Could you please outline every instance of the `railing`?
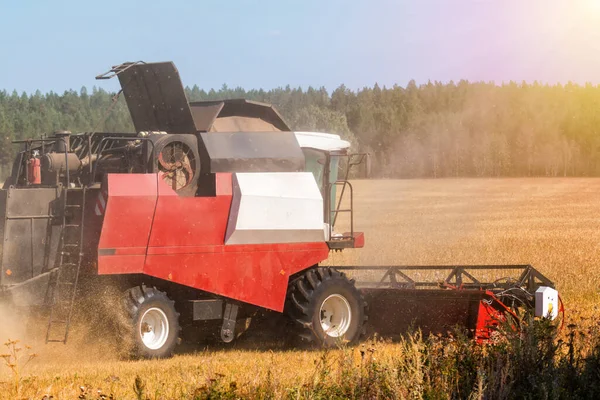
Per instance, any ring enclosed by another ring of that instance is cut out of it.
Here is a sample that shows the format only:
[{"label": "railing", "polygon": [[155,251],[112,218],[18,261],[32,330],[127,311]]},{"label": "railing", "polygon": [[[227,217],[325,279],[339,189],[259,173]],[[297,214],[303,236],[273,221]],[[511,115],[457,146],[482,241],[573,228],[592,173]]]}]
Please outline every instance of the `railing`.
[{"label": "railing", "polygon": [[[154,142],[150,138],[146,137],[135,137],[135,138],[123,136],[115,136],[111,137],[110,136],[106,137],[103,137],[97,147],[96,161],[93,166],[91,173],[90,181],[90,185],[94,183],[97,169],[98,161],[100,158],[102,153],[109,150],[115,150],[112,148],[103,149],[103,142],[127,140],[128,141],[145,141],[150,143],[151,147],[151,151],[149,157],[151,161],[150,166],[150,171],[146,167],[145,172],[154,172],[154,164],[153,157],[155,149]],[[143,162],[147,162],[147,158],[143,153],[142,158]]]},{"label": "railing", "polygon": [[[327,207],[328,213],[327,217],[329,222],[329,238],[330,248],[336,248],[340,249],[353,246],[355,238],[354,235],[354,216],[353,185],[348,181],[352,167],[362,164],[368,155],[367,153],[354,153],[352,154],[335,154],[331,156],[340,159],[346,159],[346,167],[342,178],[338,179],[327,186],[327,199],[328,205]],[[343,234],[334,234],[334,229],[340,213],[350,213],[350,231]],[[342,208],[342,205],[347,187],[350,193],[349,208]],[[336,199],[328,199],[331,195],[332,189],[337,186],[341,186],[340,192]],[[331,206],[332,202],[334,206],[332,210]]]},{"label": "railing", "polygon": [[530,265],[466,265],[426,266],[340,266],[333,267],[342,271],[350,271],[357,282],[357,287],[364,289],[424,289],[441,288],[491,290],[504,290],[517,287],[525,289],[530,292],[534,292],[540,285],[554,287],[553,282]]},{"label": "railing", "polygon": [[[353,206],[353,186],[349,181],[345,180],[338,180],[328,186],[328,193],[331,193],[331,189],[335,186],[342,186],[342,190],[340,196],[340,200],[337,204],[334,209],[330,209],[330,215],[334,214],[333,215],[332,223],[329,226],[329,240],[332,241],[354,240],[354,226],[353,219],[354,221]],[[346,235],[338,234],[340,236],[333,236],[333,229],[336,222],[339,213],[350,213],[350,235]],[[341,203],[342,197],[345,192],[346,187],[350,188],[349,189],[350,195],[350,203],[349,208],[341,208]]]},{"label": "railing", "polygon": [[138,61],[134,62],[127,62],[114,66],[108,71],[97,76],[95,79],[100,80],[110,79],[116,76],[130,68],[136,65],[141,64],[145,64],[145,61]]},{"label": "railing", "polygon": [[[25,144],[25,149],[20,151],[17,156],[18,158],[17,176],[19,181],[24,181],[28,184],[27,177],[25,173],[25,179],[21,179],[24,167],[27,159],[31,158],[33,151],[38,150],[41,156],[52,150],[54,142],[62,141],[65,146],[69,146],[68,152],[76,154],[80,161],[86,164],[85,168],[88,170],[88,174],[91,176],[95,164],[94,155],[99,153],[99,149],[102,148],[102,152],[113,150],[123,142],[129,142],[142,139],[135,134],[111,133],[91,133],[87,132],[83,133],[70,135],[67,143],[66,139],[58,137],[50,137],[44,136],[38,139],[30,139],[13,141],[13,143],[20,144]],[[107,145],[105,138],[113,139]],[[67,155],[65,154],[66,161],[68,161]],[[82,168],[81,173],[85,170]]]},{"label": "railing", "polygon": [[[354,154],[338,155],[334,155],[340,159],[345,158],[347,159],[345,173],[343,178],[338,180],[333,184],[348,182],[350,174],[352,167],[357,166],[361,164],[365,161],[368,156],[368,153],[352,153]],[[346,185],[344,184],[341,191],[339,198],[337,202],[336,209],[339,209],[341,206],[345,192]],[[331,224],[333,226],[335,225],[337,217],[337,212]],[[352,187],[350,184],[350,188],[352,191]]]},{"label": "railing", "polygon": [[[70,136],[70,151],[75,153],[81,161],[87,157],[91,161],[93,155],[97,153],[103,138],[106,137],[116,137],[117,135],[123,139],[121,140],[131,141],[137,139],[137,134],[107,133],[91,132],[87,132],[82,134],[75,134]],[[105,149],[105,150],[119,144],[117,141],[110,143]],[[93,162],[89,162],[89,172],[92,173],[92,166]]]}]

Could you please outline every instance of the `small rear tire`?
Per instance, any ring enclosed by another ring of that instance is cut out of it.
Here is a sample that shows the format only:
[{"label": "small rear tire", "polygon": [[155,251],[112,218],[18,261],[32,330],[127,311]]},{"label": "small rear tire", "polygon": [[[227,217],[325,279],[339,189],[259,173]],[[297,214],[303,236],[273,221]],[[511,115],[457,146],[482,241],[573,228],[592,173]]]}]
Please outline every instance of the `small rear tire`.
[{"label": "small rear tire", "polygon": [[174,350],[179,340],[179,315],[175,309],[174,302],[164,293],[155,288],[149,288],[143,285],[128,289],[125,294],[125,306],[130,318],[133,337],[132,349],[134,357],[145,358],[164,358],[172,356]]},{"label": "small rear tire", "polygon": [[299,337],[305,343],[311,343],[326,347],[334,347],[346,343],[355,343],[364,332],[364,326],[367,319],[366,303],[352,280],[348,279],[345,274],[328,267],[320,267],[307,271],[297,278],[291,281],[289,288],[286,309],[299,329]]}]

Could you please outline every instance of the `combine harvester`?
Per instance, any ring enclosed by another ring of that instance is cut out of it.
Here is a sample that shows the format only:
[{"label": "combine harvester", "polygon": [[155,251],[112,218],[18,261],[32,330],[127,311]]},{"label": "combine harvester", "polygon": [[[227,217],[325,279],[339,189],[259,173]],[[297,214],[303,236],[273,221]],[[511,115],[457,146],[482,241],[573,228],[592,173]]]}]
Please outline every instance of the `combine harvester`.
[{"label": "combine harvester", "polygon": [[[0,192],[0,228],[1,246],[0,294],[15,307],[41,307],[48,315],[46,341],[66,343],[77,297],[93,286],[116,285],[122,289],[133,332],[136,354],[141,357],[166,357],[172,355],[182,328],[212,320],[223,342],[231,342],[240,332],[239,322],[257,315],[284,316],[299,339],[325,346],[357,341],[368,325],[380,333],[397,333],[412,325],[429,332],[444,331],[457,323],[471,329],[476,340],[484,341],[506,314],[535,307],[536,315],[557,317],[558,295],[550,281],[529,265],[499,266],[427,266],[319,267],[333,251],[364,247],[365,235],[354,230],[352,188],[348,179],[350,167],[359,164],[365,155],[349,153],[350,144],[336,135],[292,131],[272,106],[244,100],[188,102],[174,63],[135,63],[120,64],[98,78],[118,77],[135,127],[135,133],[81,133],[57,132],[50,137],[22,141],[11,175]],[[339,234],[335,228],[338,215],[347,217],[350,230]]]}]

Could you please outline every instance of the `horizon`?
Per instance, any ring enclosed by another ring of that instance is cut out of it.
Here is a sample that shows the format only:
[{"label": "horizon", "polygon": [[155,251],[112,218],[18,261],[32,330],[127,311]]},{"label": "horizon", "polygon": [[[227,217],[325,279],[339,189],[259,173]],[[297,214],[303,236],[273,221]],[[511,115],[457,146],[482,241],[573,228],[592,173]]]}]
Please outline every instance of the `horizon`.
[{"label": "horizon", "polygon": [[[570,82],[543,83],[536,81],[523,81],[519,82],[511,81],[504,82],[482,81],[472,81],[465,79],[458,81],[450,81],[446,82],[436,81],[431,81],[419,83],[412,79],[406,84],[402,85],[395,84],[391,86],[380,85],[376,82],[359,88],[349,88],[343,83],[332,89],[327,88],[323,86],[318,87],[310,85],[304,87],[300,86],[296,87],[289,85],[267,88],[223,87],[227,85],[222,83],[221,87],[203,88],[196,84],[188,85],[182,82],[185,91],[192,90],[196,85],[200,91],[208,94],[212,91],[218,93],[224,90],[241,90],[247,93],[261,90],[267,93],[277,90],[293,90],[299,89],[305,94],[309,89],[318,90],[324,88],[329,96],[338,88],[344,86],[352,92],[356,93],[362,90],[366,90],[373,89],[377,84],[381,90],[391,90],[395,87],[406,89],[411,81],[415,81],[417,87],[421,87],[430,84],[441,84],[444,86],[452,84],[456,86],[462,82],[469,84],[478,84],[493,85],[500,88],[514,84],[520,87],[524,85],[533,86],[537,85],[543,87],[564,87],[568,85],[572,85],[582,88],[590,86],[593,88],[600,88],[600,83],[585,82],[581,83],[568,81]],[[83,86],[79,89],[73,88],[69,88],[58,91],[51,90],[43,93],[39,88],[32,92],[9,90],[0,87],[0,91],[7,95],[11,96],[15,93],[19,96],[25,95],[29,97],[34,96],[39,91],[41,96],[54,95],[61,96],[69,92],[74,92],[79,96],[84,88],[89,96],[95,90],[110,94],[114,94],[119,91],[120,85],[115,89],[108,89],[97,84],[91,87]],[[111,81],[118,82],[118,80],[112,79]]]}]

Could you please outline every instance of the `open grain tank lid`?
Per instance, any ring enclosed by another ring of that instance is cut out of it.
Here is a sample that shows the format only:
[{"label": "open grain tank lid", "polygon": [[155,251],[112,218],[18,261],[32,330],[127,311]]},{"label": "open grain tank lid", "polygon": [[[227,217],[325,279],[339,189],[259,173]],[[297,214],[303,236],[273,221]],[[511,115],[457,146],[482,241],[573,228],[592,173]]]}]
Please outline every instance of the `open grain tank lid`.
[{"label": "open grain tank lid", "polygon": [[195,127],[188,102],[177,69],[172,62],[138,64],[130,66],[118,74],[119,81],[136,131],[165,131],[171,133],[188,133],[195,132]]},{"label": "open grain tank lid", "polygon": [[177,68],[172,62],[134,64],[120,72],[118,76],[136,131],[165,131],[171,133],[217,132],[291,131],[281,116],[271,105],[242,99],[214,101],[188,102]]}]

